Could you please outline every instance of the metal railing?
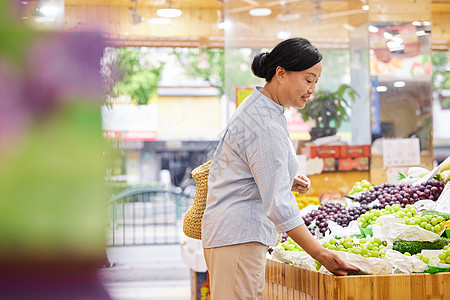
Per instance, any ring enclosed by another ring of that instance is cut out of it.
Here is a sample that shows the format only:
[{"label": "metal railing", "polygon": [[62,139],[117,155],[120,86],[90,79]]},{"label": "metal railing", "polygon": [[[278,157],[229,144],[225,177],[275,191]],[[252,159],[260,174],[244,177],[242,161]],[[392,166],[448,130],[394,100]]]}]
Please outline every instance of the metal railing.
[{"label": "metal railing", "polygon": [[185,194],[167,190],[157,187],[133,187],[123,190],[112,198],[108,204],[108,221],[106,243],[107,246],[124,246],[145,245],[168,244],[177,244],[181,242],[182,228],[182,217],[185,212],[193,202],[193,198]]}]

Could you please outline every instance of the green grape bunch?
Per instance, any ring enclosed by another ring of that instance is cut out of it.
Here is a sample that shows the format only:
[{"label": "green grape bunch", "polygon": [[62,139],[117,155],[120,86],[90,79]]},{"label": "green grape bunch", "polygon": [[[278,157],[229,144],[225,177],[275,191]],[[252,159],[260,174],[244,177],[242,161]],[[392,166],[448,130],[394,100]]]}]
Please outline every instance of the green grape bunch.
[{"label": "green grape bunch", "polygon": [[371,190],[374,186],[368,181],[364,179],[363,180],[356,182],[348,194],[350,196],[354,195],[354,194]]},{"label": "green grape bunch", "polygon": [[342,251],[366,257],[385,258],[385,253],[381,250],[385,248],[387,244],[386,242],[377,237],[370,239],[363,238],[359,239],[354,239],[351,237],[339,238],[341,239],[331,238],[329,241],[322,244],[323,247],[329,249],[329,250]]},{"label": "green grape bunch", "polygon": [[445,264],[450,264],[450,244],[449,244],[443,248],[443,252],[439,254],[440,263]]}]

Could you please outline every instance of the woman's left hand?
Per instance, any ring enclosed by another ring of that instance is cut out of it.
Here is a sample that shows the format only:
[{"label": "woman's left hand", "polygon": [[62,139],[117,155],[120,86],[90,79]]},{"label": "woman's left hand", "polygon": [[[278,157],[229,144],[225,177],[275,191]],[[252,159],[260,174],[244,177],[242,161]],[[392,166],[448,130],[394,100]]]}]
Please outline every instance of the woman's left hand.
[{"label": "woman's left hand", "polygon": [[294,182],[291,191],[296,192],[297,192],[302,195],[306,193],[309,189],[311,184],[310,179],[304,175],[299,175],[294,178]]}]

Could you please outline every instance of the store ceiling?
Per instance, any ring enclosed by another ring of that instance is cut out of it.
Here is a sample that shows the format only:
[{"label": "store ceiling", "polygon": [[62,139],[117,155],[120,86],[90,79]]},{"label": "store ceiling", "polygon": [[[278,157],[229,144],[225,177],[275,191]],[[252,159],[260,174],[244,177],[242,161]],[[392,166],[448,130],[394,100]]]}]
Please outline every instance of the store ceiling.
[{"label": "store ceiling", "polygon": [[[157,17],[156,9],[170,7],[183,10],[183,15],[179,18],[173,19],[171,25],[164,27],[149,26],[146,22],[136,25],[130,24],[128,10],[135,5],[132,0],[65,0],[66,12],[66,22],[65,26],[67,30],[76,30],[84,26],[88,26],[94,21],[104,24],[111,36],[121,43],[117,45],[168,46],[209,47],[223,46],[225,30],[217,29],[218,15],[222,15],[236,25],[235,31],[227,31],[230,36],[239,39],[238,43],[248,42],[247,46],[273,45],[277,40],[277,32],[288,29],[295,35],[305,36],[321,46],[338,48],[347,47],[349,31],[368,21],[368,12],[361,10],[363,2],[369,3],[371,8],[370,13],[374,22],[406,22],[414,20],[431,20],[431,14],[438,25],[433,27],[434,38],[439,44],[448,45],[450,38],[449,26],[450,0],[432,0],[431,4],[426,0],[415,0],[409,5],[403,1],[375,0],[209,0],[136,0],[139,14],[147,19]],[[258,7],[269,7],[273,13],[267,17],[251,17],[248,10]],[[282,23],[279,18],[290,14],[298,14],[302,17]],[[314,13],[320,17],[314,19]],[[256,39],[255,44],[249,42]]]},{"label": "store ceiling", "polygon": [[[305,10],[305,5],[309,6],[314,5],[315,2],[319,2],[325,5],[328,1],[334,4],[332,6],[339,10],[339,7],[347,4],[346,0],[309,1],[307,0],[276,0],[272,1],[264,0],[229,0],[225,2],[227,9],[232,9],[236,11],[247,11],[252,8],[265,6],[275,10],[283,10],[285,4],[289,4],[292,11],[298,9]],[[144,0],[137,0],[138,7],[160,7],[167,6],[170,1],[172,8],[204,8],[219,9],[222,1],[218,0]],[[131,0],[65,0],[65,6],[116,6],[127,7],[131,6]],[[450,12],[450,0],[432,0],[432,8],[433,12]],[[340,5],[335,2],[341,2],[341,5]]]}]

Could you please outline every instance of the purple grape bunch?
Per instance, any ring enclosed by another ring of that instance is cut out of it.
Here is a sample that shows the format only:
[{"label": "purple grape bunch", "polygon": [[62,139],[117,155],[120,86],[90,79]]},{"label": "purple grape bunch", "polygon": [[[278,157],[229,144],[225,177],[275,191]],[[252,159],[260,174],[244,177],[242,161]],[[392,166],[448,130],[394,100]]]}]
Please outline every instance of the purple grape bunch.
[{"label": "purple grape bunch", "polygon": [[408,204],[413,204],[422,199],[437,200],[443,190],[445,183],[439,180],[433,179],[415,186],[410,184],[406,185],[402,184],[398,185],[385,183],[374,187],[368,191],[364,192],[355,199],[357,201],[362,205],[367,205],[373,201],[378,200],[380,204],[372,208],[381,209],[388,205],[399,204],[403,208]]},{"label": "purple grape bunch", "polygon": [[[335,203],[329,202],[315,210],[313,210],[304,216],[303,219],[310,232],[314,235],[316,234],[316,227],[318,228],[319,234],[323,236],[329,230],[328,226],[328,222],[332,221],[343,227],[347,227],[351,221],[355,220],[362,214],[370,210],[367,206],[352,207],[348,209],[340,203]],[[315,226],[312,224],[315,219]]]}]

